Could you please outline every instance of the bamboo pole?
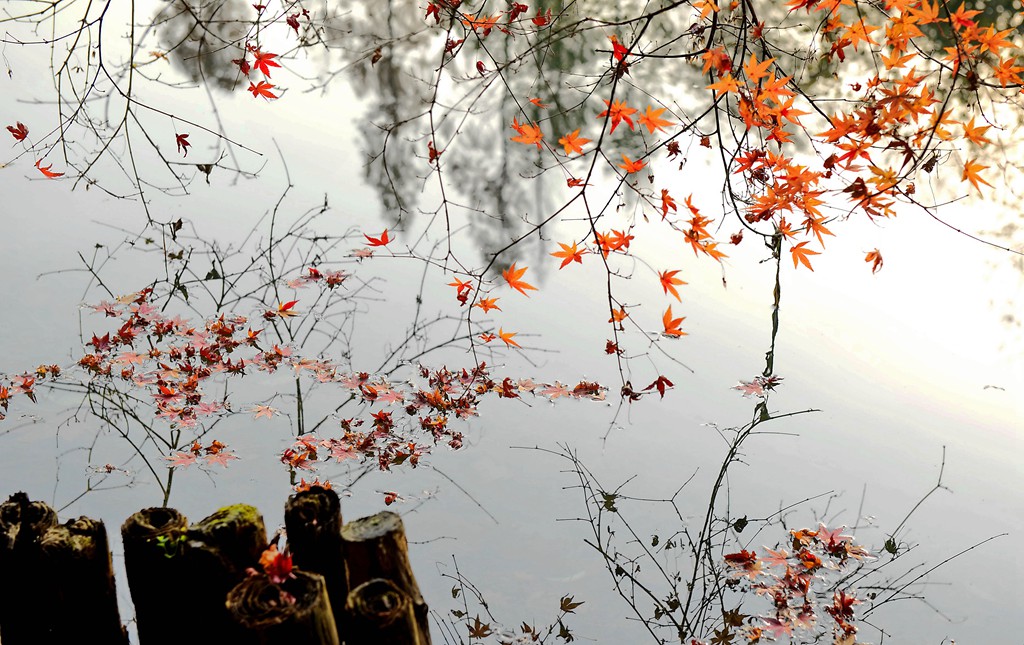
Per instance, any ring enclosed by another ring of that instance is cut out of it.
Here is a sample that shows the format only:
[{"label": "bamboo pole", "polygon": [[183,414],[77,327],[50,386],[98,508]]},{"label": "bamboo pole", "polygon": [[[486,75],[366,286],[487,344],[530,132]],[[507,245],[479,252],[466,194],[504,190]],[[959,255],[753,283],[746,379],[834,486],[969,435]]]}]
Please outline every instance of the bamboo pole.
[{"label": "bamboo pole", "polygon": [[172,508],[155,507],[140,510],[129,517],[121,527],[125,564],[129,586],[135,607],[135,614],[140,642],[144,645],[175,642],[179,640],[182,621],[193,614],[195,608],[190,596],[191,582],[183,565],[184,550],[188,521],[184,515]]},{"label": "bamboo pole", "polygon": [[4,581],[0,586],[0,640],[7,645],[19,645],[39,642],[39,633],[49,635],[51,623],[48,613],[51,609],[42,601],[49,596],[49,580],[36,574],[42,565],[39,541],[46,531],[57,525],[57,513],[44,502],[32,502],[23,491],[10,496],[7,501],[0,505],[0,569],[3,573]]},{"label": "bamboo pole", "polygon": [[297,570],[292,572],[292,577],[278,586],[265,574],[250,575],[232,589],[227,595],[226,606],[231,617],[245,632],[246,642],[262,645],[340,645],[324,578],[317,574]]},{"label": "bamboo pole", "polygon": [[226,594],[246,575],[246,569],[256,566],[267,541],[261,514],[252,506],[237,504],[222,508],[189,528],[186,518],[174,509],[162,508],[145,509],[131,516],[122,528],[129,581],[136,610],[141,645],[178,645],[182,638],[182,626],[198,620],[198,629],[188,631],[191,643],[245,643],[239,627],[230,617],[225,605]]},{"label": "bamboo pole", "polygon": [[288,546],[295,566],[304,571],[314,572],[323,576],[332,608],[336,625],[342,625],[345,600],[348,594],[342,537],[342,517],[339,498],[333,490],[315,487],[290,496],[285,507],[285,522]]},{"label": "bamboo pole", "polygon": [[50,528],[42,537],[39,543],[43,568],[35,574],[52,582],[50,599],[44,601],[44,607],[51,607],[52,643],[80,642],[128,645],[127,633],[120,620],[107,533],[103,522],[85,517],[80,517],[63,525]]},{"label": "bamboo pole", "polygon": [[385,511],[372,516],[356,520],[345,525],[341,530],[344,543],[348,588],[353,589],[366,582],[379,578],[387,579],[410,598],[415,616],[416,634],[408,641],[430,645],[428,608],[421,594],[412,571],[408,556],[408,546],[401,518],[397,514]]},{"label": "bamboo pole", "polygon": [[345,627],[345,645],[375,645],[379,643],[387,643],[391,645],[424,645],[418,624],[414,606],[410,597],[389,580],[377,578],[364,583],[352,590],[348,596],[346,604],[346,611],[348,622]]},{"label": "bamboo pole", "polygon": [[245,570],[258,566],[260,556],[267,547],[267,536],[261,513],[254,507],[242,503],[224,507],[189,528],[185,546],[185,563],[195,580],[202,582],[192,589],[195,605],[203,609],[203,642],[216,643],[237,643],[246,642],[236,622],[231,618],[225,603],[226,595],[247,575]]}]

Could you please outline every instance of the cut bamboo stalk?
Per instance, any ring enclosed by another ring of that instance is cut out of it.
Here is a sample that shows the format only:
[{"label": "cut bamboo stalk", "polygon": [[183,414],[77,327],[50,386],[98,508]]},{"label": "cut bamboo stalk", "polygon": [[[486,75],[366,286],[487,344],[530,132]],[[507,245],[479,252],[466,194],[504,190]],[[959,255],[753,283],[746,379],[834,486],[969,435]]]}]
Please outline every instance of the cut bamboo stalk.
[{"label": "cut bamboo stalk", "polygon": [[410,598],[416,618],[418,643],[430,645],[428,608],[421,594],[412,571],[408,556],[408,546],[401,518],[397,514],[385,511],[369,517],[356,520],[345,525],[342,530],[346,562],[348,589],[354,589],[366,582],[379,578],[387,579]]},{"label": "cut bamboo stalk", "polygon": [[345,601],[348,594],[342,536],[342,517],[339,498],[333,490],[313,487],[290,497],[285,506],[285,522],[288,546],[295,566],[304,571],[313,572],[324,577],[336,624],[342,624]]},{"label": "cut bamboo stalk", "polygon": [[226,607],[233,620],[245,631],[246,642],[262,645],[336,645],[340,644],[323,577],[317,574],[297,570],[292,572],[293,577],[278,586],[267,575],[262,573],[249,576],[233,588],[227,596]]},{"label": "cut bamboo stalk", "polygon": [[53,643],[77,642],[120,644],[128,644],[127,633],[120,620],[107,533],[103,522],[85,517],[81,517],[50,529],[40,539],[42,569],[36,574],[52,582],[52,598],[44,600],[44,607],[51,607]]},{"label": "cut bamboo stalk", "polygon": [[391,581],[378,578],[361,584],[350,592],[346,604],[348,623],[345,627],[345,645],[375,645],[379,643],[387,643],[391,645],[424,645],[425,641],[421,640],[421,632],[411,598]]},{"label": "cut bamboo stalk", "polygon": [[184,546],[188,524],[187,518],[174,508],[154,507],[140,510],[129,517],[121,527],[125,564],[129,587],[135,607],[135,615],[140,643],[146,645],[177,642],[181,637],[179,632],[184,617],[193,616],[195,606],[190,596],[190,588],[194,583],[188,579],[184,563]]}]

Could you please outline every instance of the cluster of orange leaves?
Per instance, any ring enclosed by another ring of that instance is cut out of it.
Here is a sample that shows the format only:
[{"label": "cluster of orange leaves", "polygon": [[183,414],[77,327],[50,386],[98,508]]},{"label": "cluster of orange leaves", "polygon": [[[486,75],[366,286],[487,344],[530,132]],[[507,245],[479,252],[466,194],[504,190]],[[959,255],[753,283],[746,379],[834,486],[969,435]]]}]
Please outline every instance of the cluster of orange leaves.
[{"label": "cluster of orange leaves", "polygon": [[[936,163],[936,143],[961,141],[969,151],[991,143],[986,133],[991,127],[976,115],[957,119],[938,93],[948,87],[949,73],[970,85],[1017,92],[1023,83],[1011,31],[981,26],[975,21],[980,12],[960,7],[946,12],[938,0],[886,0],[872,11],[860,11],[853,0],[788,0],[789,13],[805,12],[823,20],[816,34],[824,60],[842,62],[855,55],[869,60],[863,80],[847,84],[853,95],[830,115],[797,87],[775,58],[755,53],[769,50],[752,46],[735,61],[732,47],[721,40],[711,40],[695,58],[708,80],[705,87],[713,108],[731,117],[749,133],[732,153],[731,172],[743,178],[748,194],[742,195],[744,227],[786,243],[794,268],[814,269],[812,261],[823,252],[835,215],[826,215],[825,206],[833,202],[852,201],[849,212],[860,211],[870,218],[893,217],[897,202],[914,202],[916,172],[931,172]],[[646,135],[664,134],[668,140],[653,146],[645,140],[641,153],[621,152],[621,164],[609,160],[608,167],[651,205],[697,254],[721,261],[725,256],[710,232],[715,219],[702,215],[687,195],[682,218],[679,203],[667,188],[653,194],[640,189],[634,177],[650,168],[653,153],[665,149],[670,159],[681,152],[677,136],[695,131],[702,146],[711,147],[710,137],[697,132],[694,124],[682,126],[664,117],[667,108],[648,104],[644,110],[613,94],[594,115],[601,121],[600,133],[588,133],[584,125],[559,136],[557,149],[545,140],[545,99],[538,97],[523,99],[521,113],[511,120],[512,141],[549,153],[564,172],[578,158],[602,153],[590,144],[623,130]],[[549,254],[559,261],[559,270],[584,262],[588,253],[607,260],[612,254],[630,254],[636,223],[607,231],[593,226],[584,240],[556,241],[558,247]],[[459,0],[438,0],[427,9],[439,24],[441,8],[470,33],[484,39],[495,29],[510,36],[530,7],[520,3],[494,15],[459,14]],[[645,59],[643,41],[625,42],[612,35],[610,68],[617,79]],[[491,293],[473,294],[485,281],[454,280],[457,300],[486,312],[501,310]],[[808,136],[820,156],[820,166],[797,161],[788,150],[798,133]],[[987,182],[977,154],[967,153],[960,177],[978,192]],[[717,21],[719,12],[738,10],[739,2],[723,4],[705,0],[691,4],[699,22]],[[929,56],[924,41],[943,29],[955,41],[941,61]],[[681,303],[679,269],[655,270],[664,294]],[[525,268],[513,263],[501,274],[508,286],[524,295],[535,287],[524,281]],[[661,316],[664,335],[685,335],[670,305]],[[480,337],[486,342],[499,339],[511,348],[520,345],[501,327]],[[764,23],[744,23],[752,43],[770,36]],[[863,257],[874,273],[883,268],[882,253],[876,247]],[[609,321],[618,331],[629,314],[613,304]],[[588,180],[568,175],[567,186],[587,190]],[[813,114],[826,123],[817,133],[806,120]],[[742,230],[729,238],[734,245],[742,241]],[[545,28],[551,16],[534,24]],[[613,354],[621,351],[609,340]]]}]

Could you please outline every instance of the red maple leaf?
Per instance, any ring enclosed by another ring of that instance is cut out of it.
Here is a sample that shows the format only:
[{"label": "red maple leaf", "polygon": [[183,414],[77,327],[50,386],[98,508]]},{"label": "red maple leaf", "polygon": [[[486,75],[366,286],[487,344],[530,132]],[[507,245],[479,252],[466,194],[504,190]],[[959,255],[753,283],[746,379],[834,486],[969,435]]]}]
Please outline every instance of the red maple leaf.
[{"label": "red maple leaf", "polygon": [[265,572],[273,583],[278,584],[284,583],[287,579],[295,577],[292,571],[292,558],[287,549],[283,552],[278,552],[276,544],[272,544],[269,548],[265,550],[261,556],[259,561]]},{"label": "red maple leaf", "polygon": [[674,387],[674,384],[670,380],[660,374],[656,381],[643,389],[645,391],[657,388],[662,399],[665,395],[666,387]]},{"label": "red maple leaf", "polygon": [[253,94],[254,98],[261,96],[268,99],[276,99],[279,97],[271,91],[275,86],[264,81],[260,81],[258,84],[250,83],[248,90]]},{"label": "red maple leaf", "polygon": [[188,147],[191,146],[191,143],[187,141],[189,134],[177,134],[176,136],[177,150],[183,153],[183,156],[187,157]]},{"label": "red maple leaf", "polygon": [[615,35],[609,36],[609,40],[613,43],[613,55],[618,61],[622,62],[628,53],[628,49],[620,43]]},{"label": "red maple leaf", "polygon": [[538,9],[538,14],[531,20],[535,25],[540,27],[545,26],[550,23],[551,19],[551,9],[548,9],[546,13],[542,13],[542,9]]},{"label": "red maple leaf", "polygon": [[103,337],[99,337],[93,334],[92,339],[87,345],[92,345],[96,351],[102,352],[110,349],[111,345],[109,332]]},{"label": "red maple leaf", "polygon": [[238,59],[232,59],[232,63],[237,65],[242,73],[248,76],[251,70],[250,64],[244,58]]},{"label": "red maple leaf", "polygon": [[281,67],[278,63],[273,60],[278,55],[271,53],[264,53],[257,49],[253,51],[255,58],[252,66],[262,72],[267,78],[271,78],[270,69],[272,67]]},{"label": "red maple leaf", "polygon": [[16,126],[7,126],[8,131],[12,134],[17,141],[23,141],[27,137],[28,131],[27,127],[20,121],[16,123]]},{"label": "red maple leaf", "polygon": [[37,168],[42,174],[48,178],[55,178],[65,175],[61,172],[54,172],[50,170],[52,167],[52,163],[49,165],[44,167],[40,165],[42,160],[37,160],[35,164]]},{"label": "red maple leaf", "polygon": [[394,239],[389,237],[387,228],[383,232],[379,237],[375,238],[365,234],[363,235],[367,240],[367,244],[372,247],[383,246],[387,246]]}]

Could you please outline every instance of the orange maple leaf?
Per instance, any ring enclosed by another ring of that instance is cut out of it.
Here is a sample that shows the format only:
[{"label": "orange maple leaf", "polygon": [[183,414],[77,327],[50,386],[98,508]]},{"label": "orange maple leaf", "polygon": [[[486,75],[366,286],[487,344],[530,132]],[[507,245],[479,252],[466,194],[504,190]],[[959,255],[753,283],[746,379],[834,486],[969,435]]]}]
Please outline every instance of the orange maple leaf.
[{"label": "orange maple leaf", "polygon": [[760,79],[769,75],[768,70],[769,66],[774,62],[775,58],[770,58],[762,62],[758,62],[756,56],[752,53],[749,62],[743,65],[743,69],[746,76],[747,80],[753,83],[757,83]]},{"label": "orange maple leaf", "polygon": [[962,123],[965,138],[979,146],[992,142],[985,136],[985,132],[992,126],[975,126],[974,124],[975,118],[972,116],[971,120],[967,123]]},{"label": "orange maple leaf", "polygon": [[388,230],[384,229],[383,233],[379,237],[375,238],[364,233],[368,245],[372,247],[385,246],[389,244],[394,239],[389,237]]},{"label": "orange maple leaf", "polygon": [[877,273],[882,267],[883,263],[883,259],[880,251],[876,248],[865,255],[865,262],[872,263],[872,274]]},{"label": "orange maple leaf", "polygon": [[680,270],[667,270],[659,272],[659,277],[661,285],[665,294],[671,293],[678,301],[682,301],[679,294],[675,287],[677,285],[684,285],[688,283],[674,276],[680,272]]},{"label": "orange maple leaf", "polygon": [[648,128],[649,132],[653,133],[657,130],[662,130],[667,126],[675,125],[676,123],[660,118],[660,115],[665,112],[666,108],[661,108],[656,110],[652,110],[652,106],[648,105],[645,113],[638,118],[638,122]]},{"label": "orange maple leaf", "polygon": [[562,137],[557,142],[562,145],[567,156],[574,152],[581,154],[583,153],[582,146],[592,141],[590,139],[579,137],[580,129],[576,129],[575,131]]},{"label": "orange maple leaf", "polygon": [[1024,67],[1015,66],[1016,58],[1011,57],[1000,60],[999,65],[993,68],[994,77],[999,81],[1001,86],[1005,87],[1009,84],[1019,84],[1023,82],[1018,72],[1024,71]]},{"label": "orange maple leaf", "polygon": [[538,124],[520,124],[514,117],[513,124],[510,126],[518,132],[518,136],[510,138],[511,140],[528,145],[534,144],[541,149],[541,142],[543,138],[543,134]]},{"label": "orange maple leaf", "polygon": [[871,45],[879,44],[871,38],[870,34],[880,27],[865,24],[862,18],[857,22],[852,24],[847,31],[846,34],[854,48],[855,51],[858,51],[858,46],[860,42],[865,42]]},{"label": "orange maple leaf", "polygon": [[271,91],[275,86],[264,81],[260,81],[258,84],[250,83],[248,90],[253,94],[254,98],[261,96],[268,99],[276,99],[279,97]]},{"label": "orange maple leaf", "polygon": [[446,285],[451,286],[456,288],[458,292],[462,292],[464,290],[473,290],[472,281],[468,280],[467,281],[463,281],[456,277],[455,277],[453,282]]},{"label": "orange maple leaf", "polygon": [[585,249],[577,249],[577,243],[573,242],[571,246],[563,243],[558,243],[562,250],[550,253],[552,256],[563,259],[559,268],[560,270],[573,261],[582,264],[582,255],[589,252]]},{"label": "orange maple leaf", "polygon": [[545,109],[549,107],[549,105],[543,103],[541,98],[530,98],[529,101],[541,109]]},{"label": "orange maple leaf", "polygon": [[462,20],[463,25],[471,29],[482,33],[482,37],[486,37],[496,25],[501,16],[500,13],[493,16],[484,16],[478,17],[474,14],[466,14]]},{"label": "orange maple leaf", "polygon": [[40,165],[42,160],[41,159],[36,161],[35,165],[42,174],[48,178],[54,178],[59,177],[64,175],[64,173],[51,171],[52,163],[49,165],[44,167]]},{"label": "orange maple leaf", "polygon": [[778,223],[777,228],[777,232],[786,238],[794,238],[796,234],[787,221],[785,217],[782,217]]},{"label": "orange maple leaf", "polygon": [[628,174],[634,173],[639,171],[645,167],[645,162],[641,159],[634,161],[629,159],[629,157],[623,154],[624,163],[618,165],[618,167],[623,168],[626,172]]},{"label": "orange maple leaf", "polygon": [[880,58],[884,65],[886,70],[903,68],[905,64],[916,56],[913,54],[903,54],[901,50],[894,48],[888,55],[882,54]]},{"label": "orange maple leaf", "polygon": [[665,219],[669,210],[677,211],[677,205],[673,197],[671,197],[667,189],[662,189],[661,194],[663,219]]},{"label": "orange maple leaf", "polygon": [[271,418],[279,411],[277,409],[266,405],[254,405],[251,411],[255,413],[253,417],[255,420],[262,417]]},{"label": "orange maple leaf", "polygon": [[720,9],[714,0],[698,0],[692,4],[694,9],[700,9],[700,15],[698,20],[702,20],[712,13],[718,13]]},{"label": "orange maple leaf", "polygon": [[962,181],[969,181],[980,192],[979,182],[991,187],[993,186],[979,175],[980,171],[990,167],[975,162],[973,158],[965,163],[962,177]]},{"label": "orange maple leaf", "polygon": [[611,318],[607,321],[610,323],[620,323],[626,319],[629,315],[623,307],[619,309],[612,309],[612,313]]},{"label": "orange maple leaf", "polygon": [[704,62],[702,74],[707,74],[713,68],[719,75],[730,72],[732,68],[732,61],[728,53],[721,47],[706,51],[701,57]]},{"label": "orange maple leaf", "polygon": [[1002,37],[1012,35],[1015,30],[1009,29],[1004,32],[997,32],[989,26],[978,32],[977,40],[981,45],[981,51],[990,51],[997,56],[1000,49],[1007,47],[1013,47],[1014,44]]},{"label": "orange maple leaf", "polygon": [[503,277],[509,286],[526,296],[526,290],[537,290],[536,287],[521,280],[528,267],[517,269],[515,262],[510,267],[502,272]]},{"label": "orange maple leaf", "polygon": [[717,249],[718,243],[716,242],[704,242],[700,247],[703,252],[719,262],[724,258],[728,257],[728,255]]},{"label": "orange maple leaf", "polygon": [[630,243],[635,237],[626,232],[613,229],[610,233],[606,233],[596,232],[596,241],[602,252],[605,257],[611,252],[620,250],[624,251],[628,251]]},{"label": "orange maple leaf", "polygon": [[798,267],[798,264],[802,264],[812,271],[814,271],[808,256],[820,254],[817,252],[805,247],[810,242],[804,241],[792,247],[790,250],[795,268]]},{"label": "orange maple leaf", "polygon": [[456,277],[455,277],[453,282],[447,284],[457,289],[456,297],[461,305],[465,305],[468,299],[470,292],[474,289],[471,280],[463,281]]},{"label": "orange maple leaf", "polygon": [[633,108],[629,108],[624,101],[616,101],[613,103],[605,100],[607,109],[598,115],[598,118],[609,117],[612,123],[610,133],[614,133],[614,131],[620,122],[625,121],[629,126],[631,130],[634,130],[634,124],[630,116],[638,111]]},{"label": "orange maple leaf", "polygon": [[949,22],[958,30],[973,28],[977,26],[976,22],[972,18],[981,13],[979,10],[966,10],[963,1],[958,8],[950,17]]},{"label": "orange maple leaf", "polygon": [[823,223],[825,219],[824,216],[812,217],[807,218],[804,222],[805,226],[804,232],[812,232],[817,238],[820,244],[824,247],[822,235],[834,236],[834,234],[825,227]]},{"label": "orange maple leaf", "polygon": [[663,334],[674,337],[688,335],[679,328],[682,321],[685,320],[685,317],[675,318],[672,317],[672,308],[670,304],[663,316],[663,323],[664,329]]},{"label": "orange maple leaf", "polygon": [[706,89],[714,90],[716,98],[721,94],[730,92],[739,93],[739,86],[736,80],[731,73],[728,73],[717,82],[707,86]]},{"label": "orange maple leaf", "polygon": [[484,313],[488,313],[489,311],[493,309],[501,311],[500,307],[496,305],[496,301],[501,298],[482,298],[476,303],[472,306],[482,309]]},{"label": "orange maple leaf", "polygon": [[512,332],[504,332],[502,328],[499,328],[498,337],[509,347],[513,346],[520,347],[518,343],[511,339],[518,333]]}]

